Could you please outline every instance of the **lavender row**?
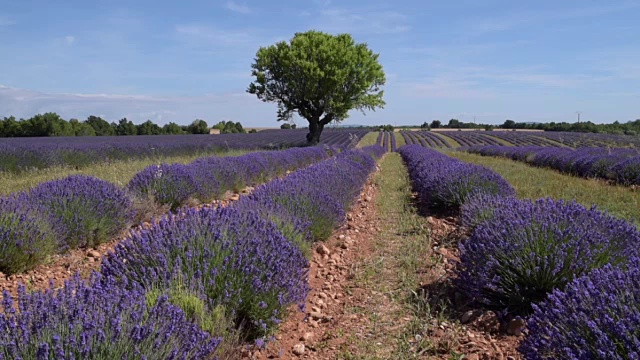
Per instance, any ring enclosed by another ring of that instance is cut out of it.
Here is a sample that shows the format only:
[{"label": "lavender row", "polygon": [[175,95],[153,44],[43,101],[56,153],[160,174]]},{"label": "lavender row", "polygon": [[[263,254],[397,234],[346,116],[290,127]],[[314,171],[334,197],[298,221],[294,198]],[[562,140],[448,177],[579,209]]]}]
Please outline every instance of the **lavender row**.
[{"label": "lavender row", "polygon": [[150,198],[159,205],[168,205],[172,211],[195,199],[201,202],[219,199],[228,191],[239,191],[245,187],[263,183],[288,171],[294,170],[317,162],[333,155],[337,150],[331,147],[317,146],[319,147],[294,148],[286,150],[257,152],[235,157],[209,157],[201,158],[189,164],[167,164],[153,165],[144,169],[133,177],[127,186],[130,193],[139,198]]},{"label": "lavender row", "polygon": [[640,185],[640,154],[636,149],[609,148],[584,148],[574,149],[554,147],[539,147],[535,146],[521,147],[493,146],[484,146],[482,147],[471,147],[466,151],[486,156],[498,156],[528,163],[537,166],[550,168],[576,176],[588,178],[598,178],[615,181],[617,183],[625,185]]},{"label": "lavender row", "polygon": [[[147,229],[133,233],[104,258],[101,271],[85,282],[77,278],[67,282],[62,289],[27,294],[22,286],[18,299],[18,312],[9,294],[4,294],[4,312],[0,317],[0,359],[32,358],[36,359],[65,358],[105,359],[118,358],[179,359],[205,359],[213,357],[230,328],[240,328],[243,337],[256,338],[258,345],[284,315],[284,311],[292,304],[303,306],[308,290],[308,262],[293,240],[279,230],[290,229],[288,234],[313,239],[313,222],[324,219],[324,214],[333,214],[332,221],[322,225],[335,226],[343,222],[345,209],[359,192],[368,175],[375,167],[374,158],[385,153],[381,147],[373,146],[361,150],[348,150],[332,158],[256,188],[254,193],[233,206],[222,208],[189,209],[169,215]],[[269,220],[274,216],[281,221]]]},{"label": "lavender row", "polygon": [[[121,136],[117,137],[85,137],[9,138],[0,140],[0,172],[5,171],[18,172],[33,169],[40,169],[55,166],[67,166],[82,167],[100,162],[169,156],[195,154],[202,154],[233,149],[259,150],[285,148],[305,145],[306,129],[294,130],[267,130],[252,134],[188,135]],[[369,130],[324,129],[321,144],[352,149]]]},{"label": "lavender row", "polygon": [[465,203],[471,195],[480,194],[501,195],[506,196],[515,195],[515,190],[501,176],[487,168],[477,165],[469,164],[445,155],[437,151],[414,144],[404,146],[398,149],[406,164],[415,189],[422,203],[431,208],[446,211],[458,210],[461,205]]},{"label": "lavender row", "polygon": [[471,236],[460,243],[460,265],[457,270],[457,287],[472,299],[498,312],[506,317],[523,316],[527,321],[527,336],[519,349],[527,359],[565,358],[570,359],[633,359],[640,350],[640,334],[637,330],[640,318],[637,296],[640,292],[640,285],[637,281],[640,234],[633,225],[592,208],[588,209],[574,202],[555,201],[551,199],[519,200],[512,197],[478,196],[469,201],[462,207],[462,224],[471,230]]},{"label": "lavender row", "polygon": [[[460,291],[476,302],[496,311],[506,319],[521,315],[527,319],[527,335],[519,350],[529,359],[565,358],[570,359],[634,359],[640,354],[640,308],[637,301],[640,288],[638,280],[640,233],[633,225],[592,208],[588,209],[574,202],[555,201],[551,199],[519,200],[507,192],[495,195],[480,188],[461,203],[461,224],[470,230],[470,236],[459,244],[460,263],[457,269],[456,285]],[[427,171],[446,174],[448,170],[432,166],[416,172],[415,158],[419,152],[404,146],[400,151],[406,159],[414,183],[419,189]],[[440,181],[446,184],[450,180],[441,175]]]},{"label": "lavender row", "polygon": [[397,150],[397,145],[396,141],[395,132],[391,132],[390,137],[391,152],[396,152]]},{"label": "lavender row", "polygon": [[[78,175],[42,183],[26,192],[19,192],[0,199],[0,271],[9,274],[26,271],[39,264],[51,254],[63,252],[68,249],[94,247],[119,235],[150,211],[154,213],[165,207],[172,209],[197,201],[204,202],[221,197],[225,192],[259,184],[286,173],[325,159],[334,154],[332,149],[323,147],[312,147],[265,152],[258,152],[236,157],[198,159],[189,165],[177,164],[152,166],[135,175],[125,190],[111,183],[93,177]],[[155,203],[150,209],[142,206],[148,204],[149,200]]]}]

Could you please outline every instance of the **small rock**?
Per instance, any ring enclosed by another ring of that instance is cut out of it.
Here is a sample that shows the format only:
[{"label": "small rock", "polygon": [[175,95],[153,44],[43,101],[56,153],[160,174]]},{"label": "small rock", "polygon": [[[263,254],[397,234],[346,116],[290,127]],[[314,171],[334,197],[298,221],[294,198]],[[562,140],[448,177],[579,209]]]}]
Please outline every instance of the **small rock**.
[{"label": "small rock", "polygon": [[305,332],[301,337],[300,340],[303,341],[308,341],[313,337],[313,333],[309,332]]},{"label": "small rock", "polygon": [[323,244],[320,244],[317,248],[317,252],[322,255],[328,255],[330,254],[330,250]]},{"label": "small rock", "polygon": [[343,240],[344,240],[346,236],[343,234],[342,234],[338,236],[338,239]]},{"label": "small rock", "polygon": [[371,202],[372,200],[373,199],[369,196],[367,196],[363,199],[367,202]]},{"label": "small rock", "polygon": [[313,311],[309,313],[309,316],[313,318],[315,320],[321,319],[323,317],[321,313],[319,312]]},{"label": "small rock", "polygon": [[474,322],[478,327],[487,332],[491,333],[495,333],[499,331],[500,327],[500,323],[496,314],[492,311],[488,311],[477,318]]},{"label": "small rock", "polygon": [[233,194],[230,196],[230,200],[232,201],[236,201],[239,200],[240,196],[239,194]]},{"label": "small rock", "polygon": [[311,308],[312,312],[322,313],[321,312],[321,311],[317,306],[316,308],[315,306]]},{"label": "small rock", "polygon": [[87,254],[89,257],[94,258],[100,258],[101,256],[101,255],[98,251],[94,250],[90,250]]},{"label": "small rock", "polygon": [[516,360],[515,357],[511,356],[507,356],[507,358],[505,359],[510,360]]},{"label": "small rock", "polygon": [[509,335],[513,335],[518,336],[520,335],[524,326],[524,320],[520,318],[516,318],[511,320],[508,324],[507,328],[507,332]]},{"label": "small rock", "polygon": [[319,297],[323,299],[327,299],[328,297],[328,295],[326,293],[322,292],[318,294],[318,298]]},{"label": "small rock", "polygon": [[293,346],[293,352],[294,354],[299,356],[303,354],[304,354],[305,350],[305,345],[303,344],[297,344]]},{"label": "small rock", "polygon": [[479,358],[478,354],[468,354],[470,355],[465,355],[463,358],[463,360],[479,360]]},{"label": "small rock", "polygon": [[462,324],[466,324],[474,320],[482,314],[482,312],[477,310],[476,311],[472,310],[469,310],[462,315],[460,321]]}]

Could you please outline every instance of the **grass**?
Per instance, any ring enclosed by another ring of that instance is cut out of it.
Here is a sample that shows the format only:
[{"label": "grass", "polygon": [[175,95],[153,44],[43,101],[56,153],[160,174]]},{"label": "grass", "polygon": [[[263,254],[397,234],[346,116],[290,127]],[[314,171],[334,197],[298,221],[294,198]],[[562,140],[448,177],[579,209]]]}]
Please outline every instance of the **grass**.
[{"label": "grass", "polygon": [[370,132],[363,136],[362,138],[359,142],[356,147],[358,148],[367,147],[365,146],[375,145],[377,142],[377,138],[379,134],[379,132]]},{"label": "grass", "polygon": [[505,178],[516,190],[518,197],[534,199],[545,197],[551,197],[557,199],[574,200],[588,207],[594,204],[599,208],[606,211],[615,216],[631,221],[636,225],[640,225],[640,192],[624,186],[610,185],[602,180],[581,178],[563,174],[555,170],[530,166],[524,163],[497,157],[484,156],[461,152],[450,151],[446,153],[461,160],[485,166],[495,171]]},{"label": "grass", "polygon": [[371,255],[362,261],[354,264],[354,288],[363,288],[372,295],[366,307],[353,308],[349,311],[366,316],[369,321],[366,329],[362,330],[370,335],[363,338],[350,337],[345,347],[341,349],[339,359],[408,359],[416,357],[415,350],[408,342],[424,331],[424,323],[409,296],[420,285],[421,273],[433,260],[427,256],[430,246],[430,238],[424,219],[418,215],[413,204],[411,187],[406,169],[398,153],[388,153],[379,164],[381,169],[374,179],[378,192],[374,200],[382,231],[375,237]]},{"label": "grass", "polygon": [[433,131],[432,133],[437,136],[441,137],[444,141],[450,145],[451,147],[456,148],[461,146],[461,144],[457,142],[457,141],[450,137],[445,135],[438,132]]},{"label": "grass", "polygon": [[394,132],[394,134],[396,142],[396,148],[400,148],[402,146],[406,145],[406,141],[402,135],[401,136],[400,132]]},{"label": "grass", "polygon": [[237,156],[247,153],[247,151],[235,150],[222,152],[198,153],[198,154],[137,159],[126,161],[116,161],[109,163],[100,163],[82,168],[78,169],[66,166],[60,166],[18,173],[0,172],[0,195],[26,190],[35,186],[39,183],[64,177],[75,174],[81,174],[93,176],[116,184],[119,186],[125,186],[134,175],[146,167],[150,165],[162,163],[188,163],[200,157],[217,155],[220,156]]},{"label": "grass", "polygon": [[486,133],[488,134],[482,134],[489,137],[503,146],[509,146],[511,147],[515,145],[510,142],[495,136],[490,135],[492,134]]}]

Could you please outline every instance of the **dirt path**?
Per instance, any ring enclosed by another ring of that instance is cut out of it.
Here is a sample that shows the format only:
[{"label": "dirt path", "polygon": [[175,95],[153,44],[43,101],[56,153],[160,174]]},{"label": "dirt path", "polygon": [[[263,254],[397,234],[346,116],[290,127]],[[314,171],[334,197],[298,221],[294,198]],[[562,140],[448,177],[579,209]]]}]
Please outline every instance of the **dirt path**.
[{"label": "dirt path", "polygon": [[[446,359],[518,359],[515,349],[518,337],[501,335],[499,325],[492,314],[465,307],[463,301],[456,302],[457,296],[450,285],[455,263],[455,240],[460,234],[453,218],[442,219],[417,215],[407,173],[399,154],[389,153],[381,160],[379,169],[367,184],[348,216],[347,225],[337,230],[329,241],[316,247],[310,269],[310,285],[312,290],[306,304],[306,312],[293,311],[280,327],[275,340],[262,350],[244,350],[242,357],[256,359]],[[465,326],[458,320],[466,315]]]}]

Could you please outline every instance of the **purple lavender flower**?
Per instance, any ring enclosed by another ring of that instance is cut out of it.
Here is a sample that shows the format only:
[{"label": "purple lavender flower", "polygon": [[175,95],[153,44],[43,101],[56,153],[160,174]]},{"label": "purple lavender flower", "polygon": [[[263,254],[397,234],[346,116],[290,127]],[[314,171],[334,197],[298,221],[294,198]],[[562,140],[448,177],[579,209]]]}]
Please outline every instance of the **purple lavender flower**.
[{"label": "purple lavender flower", "polygon": [[515,196],[515,190],[501,176],[489,169],[481,166],[466,163],[447,156],[437,151],[414,144],[401,147],[398,151],[402,156],[406,164],[415,189],[418,193],[422,202],[431,208],[445,210],[456,210],[472,196],[481,193],[490,195]]},{"label": "purple lavender flower", "polygon": [[562,290],[555,290],[542,302],[533,306],[533,313],[527,324],[528,334],[519,347],[526,359],[534,360],[543,359],[636,359],[640,358],[640,283],[640,268],[636,262],[626,270],[607,265],[571,282]]},{"label": "purple lavender flower", "polygon": [[0,197],[0,271],[7,274],[12,274],[28,270],[39,264],[58,249],[55,235],[42,211],[38,211],[38,207],[27,204],[25,193],[19,193],[8,197]]},{"label": "purple lavender flower", "polygon": [[106,275],[138,284],[146,288],[170,288],[173,283],[180,282],[189,289],[200,289],[210,310],[222,305],[228,311],[227,315],[248,328],[248,332],[256,336],[263,335],[263,331],[258,325],[265,322],[271,330],[273,323],[272,318],[283,316],[285,309],[291,304],[303,305],[308,292],[307,275],[308,262],[298,248],[281,235],[273,224],[248,211],[241,212],[232,208],[198,210],[188,209],[178,215],[169,215],[150,229],[131,233],[129,238],[117,246],[113,253],[108,254],[103,261],[101,272]]},{"label": "purple lavender flower", "polygon": [[61,242],[60,246],[79,247],[91,247],[110,240],[128,228],[131,224],[135,214],[132,203],[126,192],[114,184],[93,177],[82,175],[73,175],[66,178],[41,183],[29,191],[25,201],[35,208],[45,212],[49,219]]},{"label": "purple lavender flower", "polygon": [[511,198],[502,200],[503,208],[496,210],[488,219],[477,224],[471,236],[460,244],[461,265],[458,270],[460,288],[470,296],[491,308],[524,315],[531,311],[531,303],[542,301],[553,289],[561,289],[572,280],[606,264],[623,264],[631,257],[637,256],[640,240],[640,234],[633,225],[592,208],[588,209],[574,202],[566,203],[562,200],[542,199],[533,202]]},{"label": "purple lavender flower", "polygon": [[162,359],[205,359],[214,352],[221,339],[213,337],[186,319],[182,310],[168,302],[166,297],[160,297],[154,304],[148,304],[144,291],[133,285],[131,290],[126,290],[108,279],[99,279],[95,274],[88,283],[76,277],[66,282],[64,287],[56,290],[52,287],[45,291],[27,292],[24,286],[20,287],[17,302],[18,312],[13,306],[13,300],[8,293],[4,293],[4,313],[0,315],[0,359],[125,359],[135,354],[135,358]]}]

